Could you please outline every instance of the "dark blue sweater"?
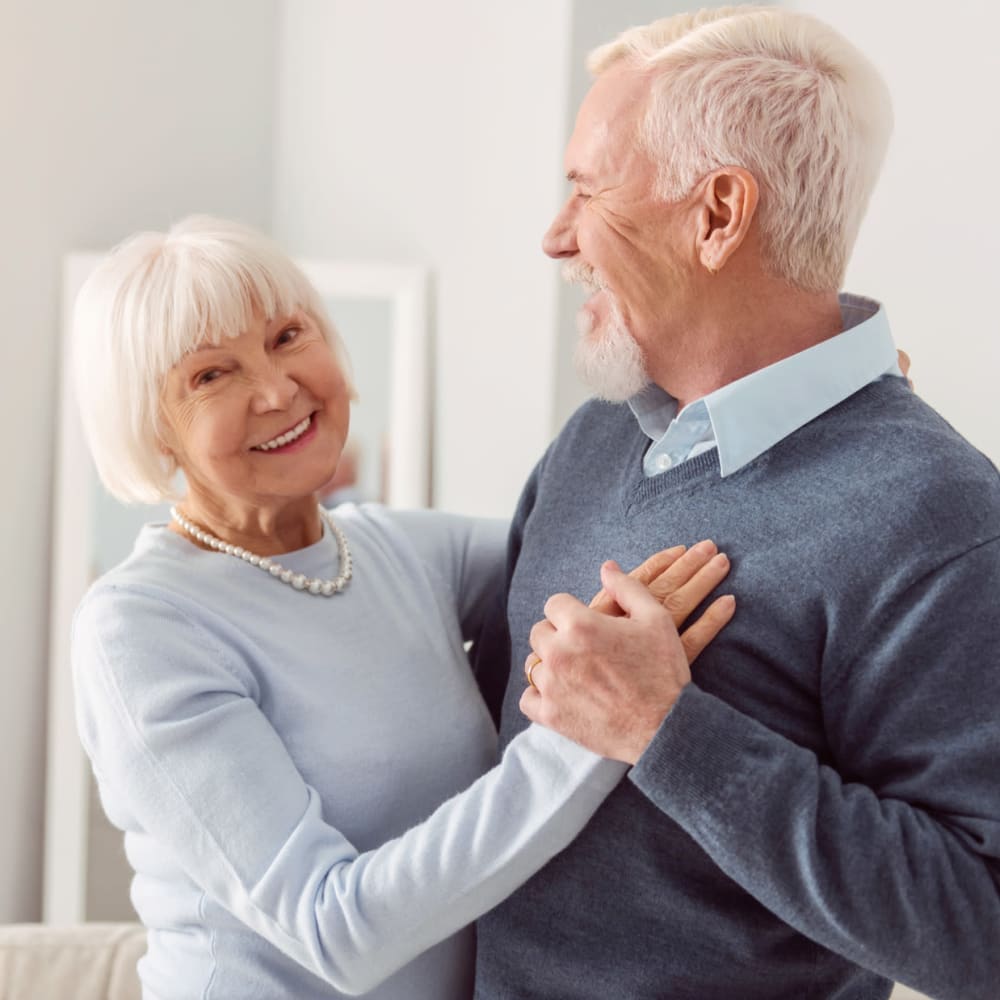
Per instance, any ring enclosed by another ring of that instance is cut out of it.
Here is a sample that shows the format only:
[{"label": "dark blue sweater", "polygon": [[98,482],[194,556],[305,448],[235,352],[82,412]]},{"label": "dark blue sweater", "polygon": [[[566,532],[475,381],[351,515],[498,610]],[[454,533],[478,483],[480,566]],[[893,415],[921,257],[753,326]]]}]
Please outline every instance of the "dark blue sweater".
[{"label": "dark blue sweater", "polygon": [[1000,478],[996,469],[897,379],[882,379],[859,392],[723,480],[713,451],[648,480],[640,463],[647,442],[627,407],[592,402],[581,408],[543,457],[525,489],[512,527],[507,615],[513,644],[483,641],[478,669],[486,679],[509,676],[500,730],[504,744],[527,723],[518,710],[529,631],[550,592],[567,590],[586,600],[598,587],[597,566],[610,557],[629,567],[663,546],[711,537],[733,560],[723,591],[737,594],[737,616],[694,666],[692,680],[646,752],[575,843],[479,924],[477,999],[670,1000],[879,1000],[897,979],[942,1000],[994,1000],[1000,993]]}]

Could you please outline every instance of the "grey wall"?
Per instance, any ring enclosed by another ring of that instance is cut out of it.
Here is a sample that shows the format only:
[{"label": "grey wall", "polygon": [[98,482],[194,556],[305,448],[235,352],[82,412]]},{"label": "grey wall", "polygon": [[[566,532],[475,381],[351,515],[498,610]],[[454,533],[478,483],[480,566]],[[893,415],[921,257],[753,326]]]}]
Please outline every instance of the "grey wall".
[{"label": "grey wall", "polygon": [[3,637],[0,715],[4,765],[0,772],[0,921],[38,919],[40,903],[52,459],[59,332],[60,259],[69,250],[106,247],[138,228],[160,227],[191,211],[211,211],[268,227],[272,190],[275,1],[271,0],[172,0],[168,3],[92,0],[86,3],[3,0],[0,9],[0,217],[2,224],[0,279],[4,387],[0,395],[0,420],[5,438],[0,547],[10,568],[0,581],[0,633]]},{"label": "grey wall", "polygon": [[978,0],[952,0],[936,14],[900,0],[792,0],[789,5],[820,17],[847,36],[867,54],[887,79],[894,103],[895,127],[889,151],[848,271],[846,288],[884,300],[897,343],[911,354],[916,390],[978,448],[1000,464],[1000,420],[997,416],[996,374],[1000,365],[1000,324],[996,304],[997,271],[1000,266],[1000,246],[990,207],[993,171],[1000,158],[1000,122],[995,97],[1000,91],[1000,66],[995,49],[1000,32],[1000,7]]}]

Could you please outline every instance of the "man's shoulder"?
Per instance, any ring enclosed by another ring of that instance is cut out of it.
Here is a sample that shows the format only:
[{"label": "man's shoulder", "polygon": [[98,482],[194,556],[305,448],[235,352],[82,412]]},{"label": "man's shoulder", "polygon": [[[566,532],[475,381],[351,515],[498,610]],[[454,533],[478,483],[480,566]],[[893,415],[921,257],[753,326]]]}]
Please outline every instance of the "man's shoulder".
[{"label": "man's shoulder", "polygon": [[608,443],[632,433],[640,433],[637,421],[626,403],[614,403],[592,397],[579,406],[571,415],[552,441],[552,448],[556,450],[583,442],[593,445]]},{"label": "man's shoulder", "polygon": [[855,453],[858,463],[872,462],[873,472],[888,475],[909,474],[915,467],[933,481],[957,477],[963,480],[980,480],[986,487],[995,488],[1000,484],[1000,473],[992,462],[925,401],[911,391],[897,378],[887,378],[866,387],[816,421],[822,439],[833,437],[844,442],[843,454]]},{"label": "man's shoulder", "polygon": [[813,483],[848,501],[853,496],[873,514],[891,512],[893,523],[907,518],[932,530],[946,531],[946,525],[976,525],[987,536],[1000,534],[1000,473],[990,459],[978,450],[928,404],[894,379],[872,384],[792,436],[786,449],[779,445],[774,456],[803,465]]}]

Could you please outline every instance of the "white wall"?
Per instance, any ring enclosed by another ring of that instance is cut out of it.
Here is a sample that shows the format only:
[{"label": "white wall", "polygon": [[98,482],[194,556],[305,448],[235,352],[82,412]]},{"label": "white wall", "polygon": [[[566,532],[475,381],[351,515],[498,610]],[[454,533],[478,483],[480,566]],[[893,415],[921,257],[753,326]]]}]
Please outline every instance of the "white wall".
[{"label": "white wall", "polygon": [[938,10],[898,0],[801,0],[791,5],[815,14],[840,30],[868,54],[887,80],[894,100],[896,126],[889,154],[848,274],[847,288],[876,296],[886,303],[896,341],[912,355],[917,391],[995,462],[1000,462],[1000,420],[997,416],[996,374],[1000,368],[1000,330],[996,292],[1000,247],[995,219],[995,169],[1000,160],[1000,120],[995,99],[1000,90],[1000,64],[995,51],[1000,30],[1000,8],[981,0],[953,0]]},{"label": "white wall", "polygon": [[0,281],[4,385],[0,397],[0,421],[5,438],[0,546],[9,570],[0,579],[0,633],[3,637],[0,731],[4,767],[0,770],[0,921],[39,918],[44,758],[51,466],[55,407],[60,266],[63,254],[72,249],[106,247],[139,227],[160,227],[190,211],[213,211],[265,227],[270,221],[274,71],[274,0],[173,0],[169,3],[137,3],[132,0],[90,0],[86,3],[0,0],[0,137],[0,218],[4,219]]},{"label": "white wall", "polygon": [[469,3],[464,0],[428,0],[417,5],[388,0],[288,0],[282,6],[274,216],[274,233],[291,252],[304,255],[385,258],[428,265],[434,276],[436,354],[435,502],[468,513],[509,514],[528,471],[547,443],[552,423],[554,335],[558,287],[553,268],[539,250],[541,234],[563,191],[560,171],[567,84],[569,0],[511,0],[503,4]]}]

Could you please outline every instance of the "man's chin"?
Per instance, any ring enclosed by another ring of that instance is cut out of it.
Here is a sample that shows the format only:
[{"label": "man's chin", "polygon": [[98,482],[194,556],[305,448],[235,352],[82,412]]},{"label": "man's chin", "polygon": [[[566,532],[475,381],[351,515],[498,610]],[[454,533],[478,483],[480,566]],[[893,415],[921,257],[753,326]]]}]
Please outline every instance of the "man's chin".
[{"label": "man's chin", "polygon": [[575,355],[575,367],[578,375],[586,386],[599,398],[605,401],[617,403],[626,401],[646,387],[650,381],[636,347],[635,356],[622,357],[616,356],[605,350],[582,340],[578,343]]},{"label": "man's chin", "polygon": [[577,315],[579,338],[577,342],[574,359],[576,371],[583,382],[597,397],[610,402],[623,402],[643,389],[649,381],[645,360],[639,346],[628,330],[623,319],[616,309],[612,309],[612,316],[606,322],[595,322],[596,316],[592,310],[583,307]]},{"label": "man's chin", "polygon": [[649,384],[648,380],[640,383],[632,383],[628,386],[587,383],[593,397],[605,402],[617,404],[626,402],[634,397]]}]

